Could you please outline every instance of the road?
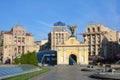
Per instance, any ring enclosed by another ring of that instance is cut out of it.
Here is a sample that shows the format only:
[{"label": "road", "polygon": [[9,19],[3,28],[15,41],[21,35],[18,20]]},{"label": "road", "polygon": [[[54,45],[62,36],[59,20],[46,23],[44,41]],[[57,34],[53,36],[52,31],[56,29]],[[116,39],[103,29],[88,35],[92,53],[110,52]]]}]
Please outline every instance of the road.
[{"label": "road", "polygon": [[93,73],[94,72],[87,72],[83,71],[85,72],[81,71],[81,67],[77,65],[73,66],[69,66],[67,65],[65,66],[58,66],[54,68],[49,72],[38,76],[33,78],[32,80],[99,80],[97,79],[93,79],[88,77],[89,75]]}]

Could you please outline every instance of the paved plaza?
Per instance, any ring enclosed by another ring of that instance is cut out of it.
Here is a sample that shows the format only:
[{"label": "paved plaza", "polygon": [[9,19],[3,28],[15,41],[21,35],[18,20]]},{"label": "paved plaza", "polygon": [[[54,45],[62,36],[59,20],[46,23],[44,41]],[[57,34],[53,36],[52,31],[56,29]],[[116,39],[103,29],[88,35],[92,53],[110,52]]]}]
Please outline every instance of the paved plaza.
[{"label": "paved plaza", "polygon": [[88,76],[94,73],[92,72],[87,72],[81,71],[81,67],[78,65],[71,66],[65,65],[67,66],[57,66],[51,70],[51,71],[41,75],[35,77],[30,80],[99,80],[97,79],[89,78]]}]

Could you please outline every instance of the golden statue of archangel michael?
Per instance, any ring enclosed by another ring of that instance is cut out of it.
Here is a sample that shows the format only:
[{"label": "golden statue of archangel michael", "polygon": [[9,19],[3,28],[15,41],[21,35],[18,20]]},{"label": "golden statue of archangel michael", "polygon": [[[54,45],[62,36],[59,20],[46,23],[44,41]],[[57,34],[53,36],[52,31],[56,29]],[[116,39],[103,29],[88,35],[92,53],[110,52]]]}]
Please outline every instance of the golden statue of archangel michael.
[{"label": "golden statue of archangel michael", "polygon": [[77,26],[78,25],[72,26],[67,25],[69,26],[67,26],[68,28],[71,32],[71,37],[74,37],[74,33]]}]

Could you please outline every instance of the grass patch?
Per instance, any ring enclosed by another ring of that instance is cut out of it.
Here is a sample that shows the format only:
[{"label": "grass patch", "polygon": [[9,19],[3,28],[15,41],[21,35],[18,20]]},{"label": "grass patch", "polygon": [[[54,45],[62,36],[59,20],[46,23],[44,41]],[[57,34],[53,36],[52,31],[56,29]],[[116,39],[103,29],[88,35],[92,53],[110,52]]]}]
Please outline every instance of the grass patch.
[{"label": "grass patch", "polygon": [[46,72],[51,70],[48,68],[44,68],[41,70],[29,73],[16,76],[4,79],[5,80],[27,80],[33,77]]}]

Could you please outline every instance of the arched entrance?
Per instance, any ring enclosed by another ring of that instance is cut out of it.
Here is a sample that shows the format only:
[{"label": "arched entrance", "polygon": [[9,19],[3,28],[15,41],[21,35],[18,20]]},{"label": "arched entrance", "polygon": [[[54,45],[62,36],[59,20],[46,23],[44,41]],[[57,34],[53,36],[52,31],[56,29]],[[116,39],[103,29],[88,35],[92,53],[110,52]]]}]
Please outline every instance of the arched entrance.
[{"label": "arched entrance", "polygon": [[77,59],[76,55],[72,54],[69,56],[69,65],[73,65],[77,64]]}]

